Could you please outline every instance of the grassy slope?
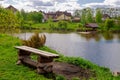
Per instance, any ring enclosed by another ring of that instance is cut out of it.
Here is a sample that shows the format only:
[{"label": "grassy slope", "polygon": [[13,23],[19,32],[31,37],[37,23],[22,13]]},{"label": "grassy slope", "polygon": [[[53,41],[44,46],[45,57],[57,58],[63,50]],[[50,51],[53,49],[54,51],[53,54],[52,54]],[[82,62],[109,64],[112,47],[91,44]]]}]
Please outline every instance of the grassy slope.
[{"label": "grassy slope", "polygon": [[[15,38],[5,35],[0,34],[0,80],[48,80],[48,79],[41,75],[36,74],[35,71],[34,71],[31,69],[22,65],[19,65],[21,66],[15,64],[17,60],[17,50],[13,48],[15,47],[13,46],[20,45],[20,43],[19,39]],[[96,72],[97,76],[96,75],[96,80],[120,80],[120,77],[113,77],[108,69],[100,67],[91,63],[91,62],[85,60],[80,58],[66,57],[65,57],[61,55],[62,56],[58,59],[56,60],[58,61],[71,63],[76,65],[81,66],[84,68],[87,68],[92,70]],[[40,48],[43,50],[55,53],[57,53],[57,52],[46,47],[42,47],[44,48]],[[95,80],[95,78],[94,78],[90,80]]]},{"label": "grassy slope", "polygon": [[0,34],[0,80],[49,80],[44,77],[44,76],[36,74],[35,71],[34,71],[31,69],[27,67],[20,65],[20,66],[15,64],[17,60],[17,50],[15,49],[14,48],[15,45],[20,45],[20,43],[19,39],[10,37],[10,36]]}]

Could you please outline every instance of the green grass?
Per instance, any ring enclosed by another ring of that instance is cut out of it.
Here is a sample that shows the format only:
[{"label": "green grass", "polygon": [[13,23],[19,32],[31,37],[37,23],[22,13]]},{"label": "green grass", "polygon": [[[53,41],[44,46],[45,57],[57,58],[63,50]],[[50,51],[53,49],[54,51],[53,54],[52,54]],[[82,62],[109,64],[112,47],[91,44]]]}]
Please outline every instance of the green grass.
[{"label": "green grass", "polygon": [[[20,42],[21,41],[17,38],[14,38],[10,36],[4,34],[0,34],[0,80],[51,80],[46,78],[43,75],[37,74],[35,70],[32,69],[22,65],[18,65],[14,64],[17,62],[17,50],[13,47],[16,46],[21,45]],[[66,57],[62,55],[60,55],[60,58],[54,60],[61,62],[65,62],[73,64],[84,68],[89,69],[92,71],[95,71],[96,75],[97,76],[90,79],[91,80],[120,80],[120,76],[116,77],[112,76],[112,74],[108,68],[101,67],[92,63],[89,61],[83,59],[79,57],[75,58],[76,57]],[[59,53],[45,46],[39,49],[47,51],[54,53],[59,54]]]},{"label": "green grass", "polygon": [[[54,26],[55,28],[61,28],[58,25],[59,22],[51,22],[51,23],[45,22],[45,23],[35,23],[30,26],[30,25],[27,24],[24,24],[24,28],[30,29],[31,28],[31,29],[39,29],[39,30],[47,31],[48,32],[48,31],[51,31],[51,27],[53,27]],[[83,30],[84,31],[84,30],[90,30],[88,28],[85,28],[85,27],[79,27],[80,24],[81,24],[80,22],[76,23],[75,22],[67,22],[67,28],[65,30],[62,30],[62,31],[75,31],[80,29],[80,30]],[[99,26],[99,28],[97,29],[97,31],[108,31],[107,29],[104,27],[104,22],[103,23],[98,23]],[[120,31],[120,27],[119,24],[118,25],[116,24],[114,26],[110,28],[110,30],[109,31]],[[50,24],[52,24],[52,26],[50,27]],[[56,30],[52,30],[52,31],[56,31]],[[57,30],[57,31],[59,31]]]},{"label": "green grass", "polygon": [[0,80],[50,80],[46,78],[42,75],[38,75],[35,71],[36,70],[33,70],[25,66],[21,65],[16,65],[17,59],[17,51],[14,47],[14,46],[19,45],[20,45],[20,41],[19,39],[8,36],[9,35],[0,34]]},{"label": "green grass", "polygon": [[[48,22],[44,22],[46,23],[36,23],[31,25],[32,30],[33,29],[37,29],[46,31],[50,31],[50,26]],[[67,22],[67,30],[75,31],[78,26],[79,23],[77,23]],[[49,23],[51,24],[58,28],[58,22],[51,22],[53,23]],[[25,26],[27,25],[24,26],[28,29],[30,29],[29,25]]]}]

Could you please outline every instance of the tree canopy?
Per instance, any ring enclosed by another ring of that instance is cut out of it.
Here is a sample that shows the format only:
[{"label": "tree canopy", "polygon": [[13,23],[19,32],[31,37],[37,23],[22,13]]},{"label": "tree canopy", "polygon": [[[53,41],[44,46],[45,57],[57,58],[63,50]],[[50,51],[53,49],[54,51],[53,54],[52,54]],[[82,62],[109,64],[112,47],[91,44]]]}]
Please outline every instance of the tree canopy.
[{"label": "tree canopy", "polygon": [[16,15],[14,15],[14,13],[12,11],[4,9],[5,8],[0,7],[0,21],[1,19],[0,24],[0,28],[3,28],[7,30],[7,29],[11,29],[16,27],[17,25],[18,27],[18,21]]}]

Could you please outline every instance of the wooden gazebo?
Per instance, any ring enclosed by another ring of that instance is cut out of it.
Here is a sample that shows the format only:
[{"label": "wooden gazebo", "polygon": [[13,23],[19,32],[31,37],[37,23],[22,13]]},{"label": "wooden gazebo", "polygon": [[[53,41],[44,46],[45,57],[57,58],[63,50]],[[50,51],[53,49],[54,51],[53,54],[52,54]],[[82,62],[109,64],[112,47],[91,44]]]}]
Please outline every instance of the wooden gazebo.
[{"label": "wooden gazebo", "polygon": [[97,23],[89,23],[85,24],[86,29],[87,28],[90,28],[90,30],[95,31],[96,31],[96,30],[99,26],[98,27]]}]

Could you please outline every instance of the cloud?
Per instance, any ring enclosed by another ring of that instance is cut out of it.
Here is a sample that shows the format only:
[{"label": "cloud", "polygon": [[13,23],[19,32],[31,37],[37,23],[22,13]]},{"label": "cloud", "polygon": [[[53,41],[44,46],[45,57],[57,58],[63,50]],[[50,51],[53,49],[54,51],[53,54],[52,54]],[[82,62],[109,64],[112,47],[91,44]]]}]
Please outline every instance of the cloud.
[{"label": "cloud", "polygon": [[34,6],[52,6],[55,5],[51,2],[47,2],[36,0],[32,2]]},{"label": "cloud", "polygon": [[90,7],[95,8],[99,8],[112,7],[120,7],[120,0],[106,0],[101,3],[89,3],[82,6],[84,7]]},{"label": "cloud", "polygon": [[80,9],[86,7],[90,7],[94,8],[99,7],[109,7],[107,6],[112,7],[120,7],[120,0],[3,0],[5,1],[0,1],[3,6],[6,7],[10,5],[12,5],[18,9],[19,9],[19,10],[23,8],[24,9],[27,11],[37,10],[38,12],[39,10],[46,11],[59,11],[57,10],[66,11],[71,11],[71,12],[77,9]]}]

